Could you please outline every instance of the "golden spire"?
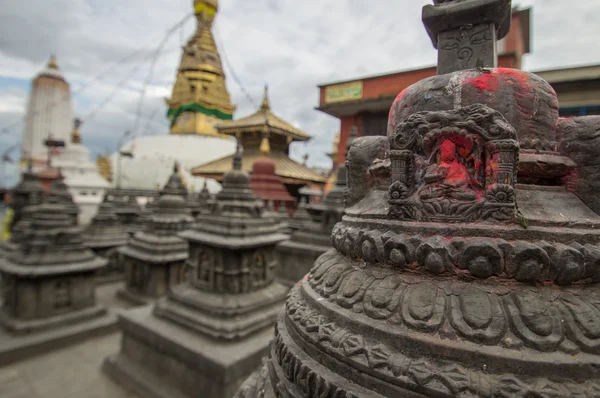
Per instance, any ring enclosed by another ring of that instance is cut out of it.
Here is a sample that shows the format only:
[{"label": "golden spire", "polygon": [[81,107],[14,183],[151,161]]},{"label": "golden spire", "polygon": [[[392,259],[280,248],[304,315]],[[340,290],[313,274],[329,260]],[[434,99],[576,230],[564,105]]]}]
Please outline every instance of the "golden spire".
[{"label": "golden spire", "polygon": [[82,123],[80,119],[76,118],[74,120],[73,126],[73,130],[71,136],[71,143],[74,144],[80,144],[81,142],[81,138],[79,129]]},{"label": "golden spire", "polygon": [[168,114],[171,124],[171,134],[190,134],[221,137],[214,126],[220,121],[232,121],[235,107],[231,102],[231,98],[226,86],[224,70],[212,31],[212,24],[218,10],[218,0],[194,0],[193,5],[197,23],[196,31],[184,47],[175,84],[173,88],[171,98],[167,100],[168,108]]},{"label": "golden spire", "polygon": [[56,58],[57,57],[53,54],[52,54],[47,65],[47,68],[50,69],[58,70],[59,69],[58,66]]},{"label": "golden spire", "polygon": [[261,110],[265,111],[270,110],[270,105],[268,95],[268,85],[265,85],[264,91],[264,95],[261,106]]},{"label": "golden spire", "polygon": [[260,151],[262,155],[266,157],[269,156],[270,152],[270,144],[269,140],[267,136],[264,136],[262,139],[260,146]]}]

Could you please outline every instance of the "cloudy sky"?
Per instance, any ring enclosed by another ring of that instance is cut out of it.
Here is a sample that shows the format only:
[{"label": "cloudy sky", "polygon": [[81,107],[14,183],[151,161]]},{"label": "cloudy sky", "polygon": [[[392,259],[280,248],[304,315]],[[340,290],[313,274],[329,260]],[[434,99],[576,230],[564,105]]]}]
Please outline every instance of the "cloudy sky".
[{"label": "cloudy sky", "polygon": [[[82,139],[94,154],[114,151],[123,132],[136,126],[139,134],[168,134],[163,97],[169,96],[179,60],[181,46],[193,32],[195,25],[193,17],[167,37],[167,31],[192,12],[192,0],[3,0],[0,11],[0,153],[20,142],[23,132],[23,120],[31,79],[42,69],[51,53],[56,53],[61,68],[72,88],[75,115],[83,119]],[[215,32],[228,77],[227,84],[237,108],[236,117],[244,116],[254,111],[261,98],[264,84],[269,83],[272,109],[283,118],[314,136],[310,144],[295,144],[292,153],[297,160],[309,152],[309,165],[327,167],[331,164],[326,156],[339,125],[338,120],[314,110],[318,103],[318,84],[338,80],[434,65],[436,55],[420,22],[421,6],[432,2],[426,0],[220,0],[220,9],[215,26]],[[575,7],[565,0],[512,0],[515,5],[532,8],[532,54],[525,56],[524,69],[532,71],[600,63],[598,16],[600,12],[600,0],[578,0]],[[0,164],[3,186],[14,181],[14,168]],[[141,104],[141,117],[137,119],[137,108]],[[144,100],[140,103],[140,93],[145,91]],[[160,47],[156,62],[151,62]]]}]

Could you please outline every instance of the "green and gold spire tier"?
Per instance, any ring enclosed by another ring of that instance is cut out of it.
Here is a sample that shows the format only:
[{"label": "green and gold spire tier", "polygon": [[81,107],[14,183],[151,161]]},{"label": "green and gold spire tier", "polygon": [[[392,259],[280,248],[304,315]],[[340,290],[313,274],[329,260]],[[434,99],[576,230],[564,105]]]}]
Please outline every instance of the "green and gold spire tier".
[{"label": "green and gold spire tier", "polygon": [[205,136],[221,136],[213,126],[219,121],[226,120],[232,120],[235,107],[231,102],[230,96],[225,83],[225,76],[219,53],[212,32],[212,25],[218,9],[218,0],[194,0],[194,8],[197,21],[197,30],[184,47],[180,65],[171,98],[167,100],[168,108],[168,116],[171,125],[170,134],[193,134]]}]

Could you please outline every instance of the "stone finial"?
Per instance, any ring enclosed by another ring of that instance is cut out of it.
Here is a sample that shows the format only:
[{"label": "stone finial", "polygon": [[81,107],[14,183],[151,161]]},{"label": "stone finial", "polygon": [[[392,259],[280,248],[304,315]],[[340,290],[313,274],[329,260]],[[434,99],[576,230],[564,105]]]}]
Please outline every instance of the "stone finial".
[{"label": "stone finial", "polygon": [[480,67],[487,67],[492,68],[497,66],[497,40],[501,39],[507,35],[510,29],[511,21],[511,0],[434,0],[434,5],[426,5],[423,9],[422,19],[434,46],[438,51],[438,74],[444,74],[462,70]]}]

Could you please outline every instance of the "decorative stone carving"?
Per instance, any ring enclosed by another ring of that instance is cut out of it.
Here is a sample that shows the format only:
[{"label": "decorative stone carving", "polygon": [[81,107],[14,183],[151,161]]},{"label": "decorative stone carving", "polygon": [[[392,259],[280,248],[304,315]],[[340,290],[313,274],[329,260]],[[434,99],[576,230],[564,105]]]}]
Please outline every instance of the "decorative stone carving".
[{"label": "decorative stone carving", "polygon": [[453,222],[473,221],[483,219],[502,221],[512,220],[515,215],[515,188],[519,148],[516,133],[499,112],[480,104],[449,111],[415,113],[397,126],[390,140],[391,175],[392,181],[389,194],[392,214],[402,219]]},{"label": "decorative stone carving", "polygon": [[275,246],[287,237],[278,232],[278,223],[270,217],[265,216],[263,202],[256,199],[251,189],[249,175],[241,170],[241,153],[239,148],[234,157],[234,169],[224,176],[223,189],[217,196],[210,214],[200,214],[192,228],[180,233],[190,244],[190,269],[188,282],[172,288],[167,297],[159,301],[153,308],[145,307],[123,315],[120,320],[124,334],[121,353],[105,360],[105,369],[144,396],[171,397],[196,397],[200,390],[205,397],[231,397],[241,383],[261,362],[272,336],[272,327],[289,290],[275,281]]},{"label": "decorative stone carving", "polygon": [[[399,95],[390,112],[387,159],[377,155],[386,149],[380,138],[364,137],[351,145],[347,163],[351,204],[331,234],[334,248],[321,256],[307,276],[293,287],[275,328],[275,337],[266,363],[240,390],[236,398],[255,397],[595,397],[600,396],[600,297],[598,269],[600,254],[599,216],[573,194],[573,157],[582,156],[572,141],[576,131],[568,132],[569,138],[556,137],[562,129],[581,129],[586,135],[594,121],[558,122],[555,95],[541,79],[524,72],[498,68],[478,68],[439,76],[415,84]],[[455,55],[440,54],[440,74],[470,65],[471,58],[460,59],[460,48],[441,49],[441,43],[457,32],[491,34],[473,53],[474,59],[489,60],[487,51],[508,28],[511,3],[507,0],[440,0],[424,9],[424,21],[440,52],[453,50]],[[382,184],[389,172],[390,179],[385,191]]]}]

